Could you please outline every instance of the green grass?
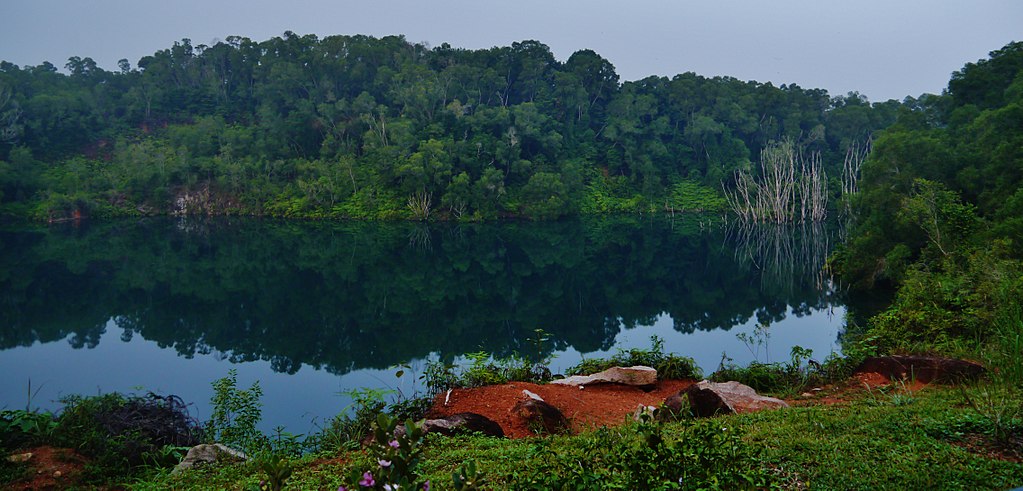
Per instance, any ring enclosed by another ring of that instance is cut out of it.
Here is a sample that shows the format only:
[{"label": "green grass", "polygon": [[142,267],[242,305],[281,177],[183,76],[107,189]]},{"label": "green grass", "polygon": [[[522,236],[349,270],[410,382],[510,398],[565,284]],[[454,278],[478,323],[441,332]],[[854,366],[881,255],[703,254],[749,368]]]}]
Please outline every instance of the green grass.
[{"label": "green grass", "polygon": [[940,429],[973,414],[955,389],[943,389],[918,392],[908,401],[903,394],[869,395],[845,405],[797,408],[771,413],[758,413],[733,418],[737,426],[746,433],[748,442],[765,449],[763,464],[779,470],[784,482],[794,485],[797,481],[818,489],[1007,489],[1023,484],[1023,465],[988,458],[970,452],[954,444],[951,438],[944,438]]},{"label": "green grass", "polygon": [[[672,472],[663,465],[664,461],[676,466],[700,449],[714,447],[725,452],[706,461],[723,466],[713,472],[732,480],[721,488],[735,487],[746,476],[770,487],[790,488],[805,485],[813,489],[1006,489],[1023,485],[1023,464],[990,458],[958,446],[964,433],[988,434],[991,423],[967,404],[962,392],[954,388],[931,388],[908,396],[897,387],[886,391],[865,392],[837,405],[800,407],[705,420],[667,423],[657,433],[674,445],[667,455],[652,453],[647,444],[652,426],[635,423],[618,428],[594,430],[580,435],[513,440],[466,436],[453,438],[429,437],[419,470],[422,476],[430,480],[433,489],[452,489],[451,474],[467,461],[474,461],[484,476],[485,487],[496,489],[542,489],[564,486],[568,489],[628,489],[647,473]],[[207,468],[173,477],[165,473],[131,486],[138,489],[238,489],[257,484],[262,477],[252,463]],[[352,470],[371,469],[374,464],[366,453],[358,451],[326,456],[311,456],[295,461],[296,471],[288,483],[290,489],[335,489]],[[685,488],[715,487],[703,476],[684,480]],[[699,438],[718,438],[716,445],[707,445]],[[1014,431],[1023,431],[1023,423],[1015,422]],[[1019,397],[1008,403],[1021,404]]]}]

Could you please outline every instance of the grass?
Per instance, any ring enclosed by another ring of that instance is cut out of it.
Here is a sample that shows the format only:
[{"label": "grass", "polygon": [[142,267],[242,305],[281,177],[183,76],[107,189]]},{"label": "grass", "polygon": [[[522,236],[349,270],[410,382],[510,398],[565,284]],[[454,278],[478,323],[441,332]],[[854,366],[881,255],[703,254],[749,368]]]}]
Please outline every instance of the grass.
[{"label": "grass", "polygon": [[[897,387],[888,391],[858,392],[837,405],[797,407],[782,410],[663,424],[658,435],[676,441],[672,456],[679,459],[708,445],[678,443],[683,435],[736,435],[715,447],[732,449],[743,458],[732,460],[726,455],[713,461],[729,465],[729,479],[745,476],[763,480],[758,486],[789,488],[805,486],[815,489],[1008,489],[1023,484],[1023,464],[993,458],[989,453],[972,451],[963,444],[964,435],[984,438],[991,430],[991,423],[976,413],[959,389],[934,387],[914,393],[910,399]],[[467,436],[449,438],[429,436],[420,466],[421,475],[432,483],[432,489],[452,489],[452,473],[471,460],[484,476],[486,487],[497,489],[543,489],[562,484],[569,489],[625,489],[645,472],[655,475],[663,469],[643,467],[658,461],[642,454],[652,431],[639,422],[620,427],[599,429],[581,435],[512,440]],[[237,489],[257,484],[262,477],[253,463],[208,468],[175,476],[164,473],[132,486],[139,489]],[[295,461],[295,471],[288,484],[291,489],[335,489],[350,471],[374,466],[366,452],[356,451],[324,456],[308,456]],[[682,489],[713,485],[709,482],[692,478]],[[984,387],[971,387],[966,391],[981,391]]]},{"label": "grass", "polygon": [[[650,417],[580,434],[513,440],[472,436],[446,437],[428,434],[409,482],[429,480],[433,489],[453,489],[456,482],[470,481],[484,489],[753,489],[776,488],[849,489],[1008,489],[1023,484],[1023,392],[997,372],[991,380],[955,387],[934,386],[915,392],[905,382],[864,390],[851,383],[838,384],[847,388],[823,391],[839,403],[822,406],[810,400],[806,406],[750,414],[664,422]],[[341,425],[306,443],[291,442],[312,454],[271,444],[265,458],[243,463],[216,463],[175,475],[152,458],[128,472],[115,472],[112,465],[89,481],[135,489],[261,489],[261,483],[286,483],[285,489],[336,489],[343,484],[350,488],[364,470],[378,470],[380,458],[359,445],[365,421],[384,409],[380,394],[365,393],[357,406],[366,412],[345,418]],[[62,435],[65,426],[86,436],[79,445],[103,433],[87,423],[102,415],[118,415],[117,409],[132,401],[144,404],[148,400],[114,395],[75,399],[58,421],[15,411],[5,415],[2,444],[14,449],[17,434],[45,441]],[[719,373],[715,377],[761,380],[786,394],[808,382],[842,377],[865,351],[847,359],[830,360],[812,370],[803,363],[810,353],[799,348],[788,363],[758,364]],[[649,365],[672,378],[698,378],[699,374],[689,359],[665,353],[655,337],[651,349],[623,350],[611,358],[586,360],[571,371],[585,374],[615,365]],[[430,387],[453,381],[473,386],[496,373],[501,379],[531,376],[536,364],[519,359],[501,364],[481,354],[462,373],[438,364]],[[223,411],[237,412],[258,407],[258,399],[238,399],[238,388],[222,386]],[[25,469],[0,464],[0,484],[12,482]],[[410,404],[400,410],[418,413],[420,408]],[[148,401],[162,409],[163,399]]]}]

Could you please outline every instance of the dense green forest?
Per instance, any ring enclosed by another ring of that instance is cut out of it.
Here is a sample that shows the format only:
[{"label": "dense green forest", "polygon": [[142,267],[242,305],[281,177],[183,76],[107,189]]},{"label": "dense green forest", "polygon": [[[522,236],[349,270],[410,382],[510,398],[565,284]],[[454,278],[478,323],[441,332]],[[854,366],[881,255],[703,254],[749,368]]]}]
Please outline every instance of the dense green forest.
[{"label": "dense green forest", "polygon": [[49,220],[81,215],[158,214],[242,214],[301,217],[486,219],[505,216],[548,218],[585,213],[725,209],[722,189],[734,186],[736,170],[750,170],[767,144],[784,140],[822,157],[829,195],[840,196],[843,160],[850,146],[864,146],[874,132],[891,124],[900,112],[921,113],[926,101],[870,103],[857,93],[833,97],[823,90],[687,74],[621,82],[612,64],[591,50],[580,50],[560,62],[545,44],[530,40],[478,51],[410,43],[402,37],[328,36],[287,34],[261,42],[234,36],[208,47],[184,40],[140,60],[135,67],[123,59],[117,72],[102,69],[90,58],[72,57],[62,72],[50,63],[23,67],[0,62],[0,205],[9,213]]},{"label": "dense green forest", "polygon": [[990,58],[969,64],[954,73],[944,94],[922,98],[911,111],[901,111],[896,123],[881,133],[862,169],[861,188],[854,201],[857,219],[845,246],[833,261],[848,284],[862,289],[882,285],[899,287],[893,306],[870,321],[870,332],[879,345],[893,349],[974,352],[994,347],[1017,367],[1017,384],[1023,384],[1023,363],[1018,359],[1023,350],[1023,310],[1018,299],[1023,298],[1023,160],[1023,42],[1014,42],[990,54]]}]

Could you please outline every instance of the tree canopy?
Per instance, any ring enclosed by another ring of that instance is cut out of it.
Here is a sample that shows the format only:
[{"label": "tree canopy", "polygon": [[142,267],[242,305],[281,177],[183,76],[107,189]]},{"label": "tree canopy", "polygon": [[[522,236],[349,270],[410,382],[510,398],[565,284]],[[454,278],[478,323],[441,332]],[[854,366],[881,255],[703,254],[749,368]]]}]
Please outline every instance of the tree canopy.
[{"label": "tree canopy", "polygon": [[[0,62],[0,187],[3,203],[39,217],[63,217],[69,214],[234,213],[286,216],[378,218],[414,217],[413,197],[426,198],[435,215],[474,220],[508,216],[554,217],[584,212],[662,210],[682,188],[718,192],[770,142],[788,137],[813,145],[835,177],[847,147],[894,121],[899,102],[870,103],[856,93],[831,98],[824,90],[690,74],[621,82],[612,63],[591,50],[580,50],[560,62],[542,42],[527,40],[507,46],[475,50],[411,43],[400,37],[298,35],[288,32],[260,43],[237,35],[208,47],[185,39],[132,64],[122,59],[117,71],[102,70],[91,58],[71,57],[61,73],[51,63],[23,67]],[[967,85],[960,91],[964,97],[985,97]]]}]

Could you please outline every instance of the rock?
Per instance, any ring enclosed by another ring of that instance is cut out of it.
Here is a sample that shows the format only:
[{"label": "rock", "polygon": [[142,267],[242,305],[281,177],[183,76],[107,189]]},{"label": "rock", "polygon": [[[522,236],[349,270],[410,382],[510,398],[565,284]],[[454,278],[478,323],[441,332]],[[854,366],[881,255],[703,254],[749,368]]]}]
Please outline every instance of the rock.
[{"label": "rock", "polygon": [[635,366],[631,367],[613,367],[603,371],[590,375],[583,376],[579,375],[557,380],[551,381],[550,384],[577,386],[582,386],[600,383],[613,383],[636,386],[652,386],[656,384],[657,380],[657,373],[654,368],[643,366]]},{"label": "rock", "polygon": [[461,433],[477,432],[488,436],[497,437],[505,437],[504,433],[500,425],[488,418],[479,414],[468,412],[455,414],[446,418],[425,420],[423,424],[424,433],[437,433],[449,436]]},{"label": "rock", "polygon": [[768,409],[788,407],[787,403],[779,399],[759,395],[750,387],[734,381],[719,383],[715,383],[704,380],[682,391],[687,395],[692,412],[697,416],[704,417],[720,414],[745,413]]},{"label": "rock", "polygon": [[662,410],[658,414],[659,419],[670,419],[680,415],[688,416],[691,411],[689,406],[689,402],[686,398],[686,392],[683,390],[665,399],[662,405]]},{"label": "rock", "polygon": [[538,433],[560,433],[566,431],[569,426],[568,420],[558,409],[546,402],[530,398],[518,402],[512,409],[511,412],[521,418],[526,420],[531,428]]},{"label": "rock", "polygon": [[28,452],[27,453],[15,454],[11,455],[7,457],[7,461],[14,463],[23,463],[29,461],[32,457],[34,453]]},{"label": "rock", "polygon": [[658,415],[659,411],[657,407],[639,404],[636,410],[632,414],[632,420],[637,421],[652,420]]},{"label": "rock", "polygon": [[59,478],[64,474],[59,470],[58,470],[53,473],[53,478]]},{"label": "rock", "polygon": [[857,368],[856,373],[874,372],[883,375],[890,380],[913,380],[925,383],[935,382],[949,384],[970,380],[975,380],[985,373],[985,368],[979,364],[963,360],[924,356],[885,356],[868,358]]},{"label": "rock", "polygon": [[523,390],[523,394],[530,398],[538,401],[545,402],[542,397],[528,390]]},{"label": "rock", "polygon": [[189,449],[183,460],[172,470],[172,474],[176,474],[183,470],[192,468],[199,464],[206,463],[211,463],[223,458],[237,460],[248,460],[248,458],[244,453],[230,448],[222,444],[203,444],[195,446]]}]

